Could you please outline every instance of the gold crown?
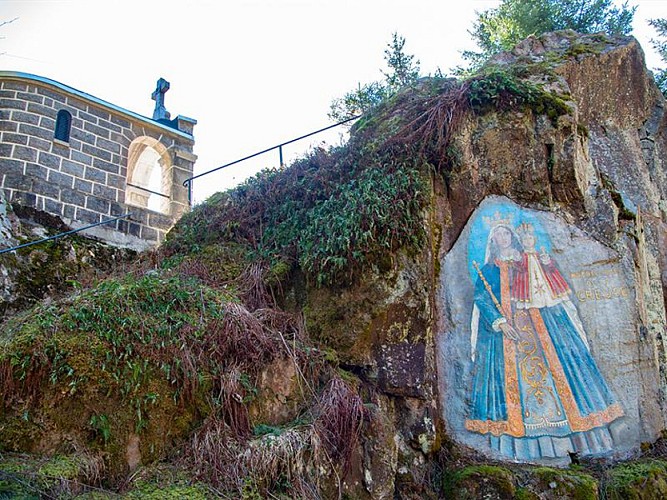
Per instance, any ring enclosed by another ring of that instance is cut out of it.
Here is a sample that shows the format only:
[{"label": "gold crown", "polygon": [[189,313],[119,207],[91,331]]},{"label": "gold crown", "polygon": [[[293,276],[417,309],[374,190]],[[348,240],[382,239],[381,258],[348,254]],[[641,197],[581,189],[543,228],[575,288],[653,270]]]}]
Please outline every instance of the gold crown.
[{"label": "gold crown", "polygon": [[499,211],[496,211],[493,217],[484,216],[483,219],[485,225],[491,229],[501,225],[511,226],[513,216],[510,214],[506,214],[504,218]]}]

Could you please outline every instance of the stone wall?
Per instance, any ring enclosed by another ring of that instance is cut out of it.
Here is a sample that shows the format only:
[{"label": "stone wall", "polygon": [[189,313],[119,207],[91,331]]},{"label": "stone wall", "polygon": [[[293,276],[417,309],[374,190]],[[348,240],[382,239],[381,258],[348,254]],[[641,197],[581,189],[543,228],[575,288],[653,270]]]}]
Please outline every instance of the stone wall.
[{"label": "stone wall", "polygon": [[[158,244],[179,216],[189,208],[187,188],[183,187],[183,181],[192,175],[195,158],[192,152],[194,142],[192,131],[195,121],[180,116],[168,124],[149,119],[48,79],[20,73],[0,72],[0,184],[10,202],[38,209],[60,217],[71,227],[80,227],[132,212],[132,217],[94,228],[90,233],[112,243],[142,249]],[[128,194],[128,183],[132,184],[130,158],[131,143],[144,140],[159,146],[164,153],[161,161],[163,185],[162,198],[167,200],[159,211],[133,203]],[[57,114],[61,109],[71,113],[71,131],[69,141],[54,139]]]}]

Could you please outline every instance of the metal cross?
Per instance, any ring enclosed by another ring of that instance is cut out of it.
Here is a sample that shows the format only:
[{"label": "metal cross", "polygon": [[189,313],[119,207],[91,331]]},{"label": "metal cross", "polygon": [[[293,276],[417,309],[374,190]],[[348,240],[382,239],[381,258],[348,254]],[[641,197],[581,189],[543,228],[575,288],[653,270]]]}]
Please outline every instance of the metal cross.
[{"label": "metal cross", "polygon": [[151,98],[156,101],[155,108],[153,114],[153,120],[160,120],[164,119],[169,120],[170,118],[170,114],[167,110],[164,104],[165,94],[170,88],[170,83],[163,78],[160,78],[157,82],[156,90],[152,93]]}]

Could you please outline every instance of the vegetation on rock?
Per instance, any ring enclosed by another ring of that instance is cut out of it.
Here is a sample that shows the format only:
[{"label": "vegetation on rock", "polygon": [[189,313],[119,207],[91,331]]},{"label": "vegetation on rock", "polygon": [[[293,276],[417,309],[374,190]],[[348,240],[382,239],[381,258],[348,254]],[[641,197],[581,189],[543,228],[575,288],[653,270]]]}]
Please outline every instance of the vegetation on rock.
[{"label": "vegetation on rock", "polygon": [[[650,19],[649,24],[657,31],[658,38],[651,40],[654,48],[658,53],[661,58],[663,63],[667,65],[667,18],[660,18],[656,19]],[[667,97],[667,67],[663,67],[662,69],[654,69],[656,82],[665,97]]]},{"label": "vegetation on rock", "polygon": [[582,33],[628,34],[632,28],[632,21],[636,7],[629,7],[627,1],[617,8],[611,0],[503,0],[499,6],[479,13],[470,33],[481,50],[480,52],[468,51],[464,53],[464,58],[468,60],[473,70],[480,67],[489,57],[504,50],[510,50],[520,41],[531,35],[538,36],[548,32],[569,29]]}]

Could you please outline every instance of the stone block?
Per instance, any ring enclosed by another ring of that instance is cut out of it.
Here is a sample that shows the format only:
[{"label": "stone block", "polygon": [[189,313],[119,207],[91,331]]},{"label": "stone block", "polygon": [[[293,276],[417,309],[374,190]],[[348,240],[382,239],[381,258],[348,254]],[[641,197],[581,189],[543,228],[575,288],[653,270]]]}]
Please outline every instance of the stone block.
[{"label": "stone block", "polygon": [[45,196],[56,199],[60,196],[59,195],[60,189],[58,185],[54,184],[49,181],[38,178],[32,178],[32,190],[37,194]]},{"label": "stone block", "polygon": [[125,154],[126,156],[127,152],[123,153],[123,148],[128,148],[130,144],[130,142],[125,136],[120,133],[116,133],[112,132],[110,135],[109,140],[120,145],[121,147],[121,151],[120,149],[119,154]]},{"label": "stone block", "polygon": [[129,222],[128,227],[128,232],[129,234],[137,237],[141,237],[141,225],[134,222]]},{"label": "stone block", "polygon": [[44,97],[37,94],[22,92],[17,92],[16,94],[16,98],[35,103],[39,104],[43,104],[44,100]]},{"label": "stone block", "polygon": [[80,111],[87,111],[88,107],[88,105],[84,102],[74,97],[68,96],[66,101],[68,105],[73,107]]},{"label": "stone block", "polygon": [[93,195],[104,199],[113,201],[117,201],[118,190],[101,184],[93,184]]},{"label": "stone block", "polygon": [[63,205],[61,202],[47,198],[44,201],[44,207],[45,211],[56,215],[61,216],[63,212]]},{"label": "stone block", "polygon": [[79,140],[84,143],[94,145],[96,139],[95,135],[73,126],[71,130],[70,137]]},{"label": "stone block", "polygon": [[[46,117],[41,117],[41,119],[39,119],[39,126],[46,129],[55,130],[56,121],[54,119]],[[32,116],[37,116],[35,115],[29,115]]]},{"label": "stone block", "polygon": [[48,181],[56,185],[62,187],[73,188],[74,178],[70,175],[64,174],[60,172],[54,170],[50,170],[48,176]]},{"label": "stone block", "polygon": [[67,97],[55,91],[53,91],[47,88],[38,87],[38,93],[53,100],[54,101],[60,103],[66,103]]},{"label": "stone block", "polygon": [[99,126],[93,124],[87,121],[84,125],[84,130],[85,130],[94,134],[99,138],[101,137],[105,139],[109,139],[109,130]]},{"label": "stone block", "polygon": [[97,146],[113,153],[119,154],[121,146],[117,143],[110,140],[104,139],[98,136],[96,143]]},{"label": "stone block", "polygon": [[62,159],[60,156],[55,155],[41,151],[39,154],[39,158],[38,163],[52,169],[59,170]]},{"label": "stone block", "polygon": [[47,180],[49,171],[47,168],[35,163],[27,163],[25,167],[25,175],[32,178],[37,178]]},{"label": "stone block", "polygon": [[53,137],[53,131],[36,126],[31,125],[21,123],[23,124],[19,124],[18,129],[19,132],[27,135],[36,137],[41,139],[50,141]]},{"label": "stone block", "polygon": [[84,176],[86,180],[88,180],[104,184],[106,184],[106,176],[105,172],[99,170],[92,167],[86,167]]},{"label": "stone block", "polygon": [[0,120],[0,131],[2,131],[17,132],[18,128],[18,123],[6,120]]},{"label": "stone block", "polygon": [[66,144],[58,143],[54,138],[54,142],[52,143],[51,152],[52,153],[64,159],[68,159],[70,155],[70,147]]},{"label": "stone block", "polygon": [[124,190],[125,188],[125,178],[121,176],[112,174],[113,173],[108,173],[107,176],[107,183],[108,185],[117,189]]},{"label": "stone block", "polygon": [[148,221],[149,226],[156,228],[163,229],[169,229],[174,223],[173,218],[166,215],[155,213],[150,213]]},{"label": "stone block", "polygon": [[29,137],[28,142],[28,146],[44,151],[49,152],[51,149],[51,144],[52,144],[50,140],[46,140],[35,137]]},{"label": "stone block", "polygon": [[56,119],[57,115],[57,110],[51,107],[46,106],[30,102],[32,103],[28,103],[27,108],[26,108],[28,112],[37,114],[43,116],[50,117],[48,118]]},{"label": "stone block", "polygon": [[37,207],[37,197],[35,194],[21,191],[13,191],[12,195],[10,198],[11,201],[27,207]]},{"label": "stone block", "polygon": [[12,173],[10,174],[22,175],[24,174],[25,162],[19,160],[13,159],[2,159],[0,162],[0,174],[4,173],[5,174]]},{"label": "stone block", "polygon": [[79,178],[84,177],[84,166],[79,163],[69,160],[63,158],[60,168],[61,172],[69,174]]},{"label": "stone block", "polygon": [[85,207],[96,212],[104,214],[108,214],[110,209],[110,205],[109,201],[103,200],[94,196],[87,196]]},{"label": "stone block", "polygon": [[80,152],[81,151],[72,150],[70,154],[70,156],[71,160],[75,161],[84,165],[88,166],[92,165],[92,158],[90,155]]},{"label": "stone block", "polygon": [[74,189],[62,188],[60,194],[60,201],[73,205],[76,205],[82,207],[86,207],[86,196],[82,193]]},{"label": "stone block", "polygon": [[127,129],[131,128],[131,124],[129,121],[122,117],[112,114],[110,117],[110,121],[115,124],[123,128]]},{"label": "stone block", "polygon": [[37,159],[37,150],[26,146],[16,145],[14,148],[13,157],[22,160],[29,162],[35,162]]},{"label": "stone block", "polygon": [[145,240],[153,241],[157,241],[158,237],[158,232],[154,229],[147,226],[143,226],[141,229],[141,238]]},{"label": "stone block", "polygon": [[74,206],[65,204],[63,208],[63,217],[70,219],[74,219],[75,215],[76,209]]},{"label": "stone block", "polygon": [[17,134],[9,132],[2,132],[2,142],[7,143],[11,143],[24,145],[28,145],[28,135]]},{"label": "stone block", "polygon": [[119,166],[108,161],[105,161],[98,158],[93,158],[93,166],[101,170],[114,174],[119,174]]},{"label": "stone block", "polygon": [[13,144],[4,143],[0,143],[0,157],[12,157]]},{"label": "stone block", "polygon": [[[36,114],[24,112],[25,111],[18,111],[16,110],[11,112],[11,119],[18,122],[25,123],[33,125],[40,125],[40,116]],[[47,128],[53,128],[52,126]]]},{"label": "stone block", "polygon": [[80,152],[82,145],[81,141],[74,139],[70,136],[69,145],[70,151],[78,151]]},{"label": "stone block", "polygon": [[113,201],[110,205],[110,215],[114,216],[118,216],[126,214],[128,212],[126,208],[126,207],[119,203],[115,203]]},{"label": "stone block", "polygon": [[82,179],[76,178],[75,177],[75,181],[74,188],[79,191],[88,194],[92,193],[93,185],[93,183]]},{"label": "stone block", "polygon": [[26,84],[14,81],[5,81],[2,88],[6,90],[14,90],[24,92],[28,91],[27,90],[27,86]]},{"label": "stone block", "polygon": [[421,343],[412,344],[408,343],[400,343],[396,344],[389,344],[380,346],[378,357],[379,378],[378,385],[386,393],[400,396],[421,398],[425,396],[424,384],[425,362],[425,346]]},{"label": "stone block", "polygon": [[111,134],[115,133],[118,134],[122,131],[122,127],[119,126],[114,124],[109,121],[103,120],[99,119],[101,120],[98,120],[98,125],[106,129],[110,132],[110,137],[111,139]]},{"label": "stone block", "polygon": [[17,97],[17,92],[12,90],[0,90],[0,98],[8,98],[13,99]]},{"label": "stone block", "polygon": [[101,214],[90,211],[80,207],[76,207],[76,214],[75,218],[80,221],[84,223],[88,223],[90,224],[100,222],[102,218]]},{"label": "stone block", "polygon": [[98,158],[104,161],[110,162],[112,158],[112,153],[88,144],[83,144],[82,151],[87,154],[89,154],[94,157]]},{"label": "stone block", "polygon": [[92,115],[100,119],[109,121],[110,117],[110,116],[108,112],[102,109],[98,108],[94,106],[88,106],[87,111]]},{"label": "stone block", "polygon": [[0,100],[0,108],[10,109],[25,110],[27,103],[22,100],[2,98]]},{"label": "stone block", "polygon": [[7,173],[3,176],[3,180],[2,187],[7,188],[23,191],[31,191],[33,187],[33,182],[22,174]]}]

